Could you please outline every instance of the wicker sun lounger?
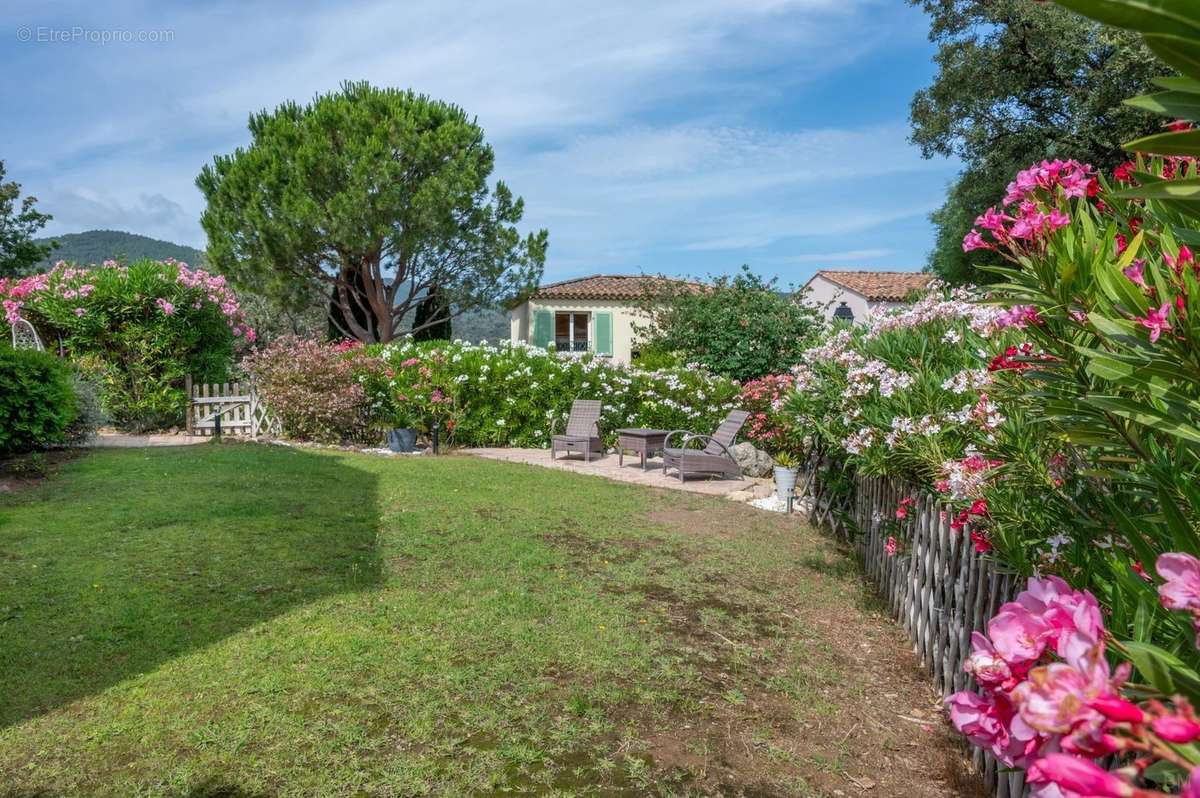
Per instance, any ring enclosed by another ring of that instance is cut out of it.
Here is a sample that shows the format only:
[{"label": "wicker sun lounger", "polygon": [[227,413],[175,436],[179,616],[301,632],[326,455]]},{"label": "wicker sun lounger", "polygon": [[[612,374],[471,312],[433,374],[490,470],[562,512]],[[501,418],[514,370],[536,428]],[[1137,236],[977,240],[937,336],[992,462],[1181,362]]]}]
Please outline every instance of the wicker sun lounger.
[{"label": "wicker sun lounger", "polygon": [[551,438],[551,455],[553,460],[559,451],[567,452],[568,457],[571,452],[583,452],[585,461],[590,461],[592,453],[603,454],[603,445],[598,426],[603,407],[599,400],[575,400],[572,405],[564,434],[553,434],[553,427]]},{"label": "wicker sun lounger", "polygon": [[[695,434],[682,430],[671,431],[664,444],[663,465],[664,475],[669,468],[676,468],[681,482],[689,475],[704,475],[736,478],[741,476],[741,470],[730,450],[741,428],[749,417],[749,413],[742,410],[732,410],[712,435]],[[703,448],[689,447],[692,442],[704,443]]]}]

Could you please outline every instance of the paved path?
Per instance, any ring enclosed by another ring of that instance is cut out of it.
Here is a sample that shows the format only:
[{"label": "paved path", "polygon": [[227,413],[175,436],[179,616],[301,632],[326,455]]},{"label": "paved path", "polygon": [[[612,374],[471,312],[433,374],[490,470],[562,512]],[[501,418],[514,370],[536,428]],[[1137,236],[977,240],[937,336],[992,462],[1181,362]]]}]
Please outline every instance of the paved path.
[{"label": "paved path", "polygon": [[100,433],[88,440],[85,446],[96,448],[130,448],[176,446],[196,444],[208,442],[211,438],[203,436],[173,435],[169,434],[135,435],[112,433]]},{"label": "paved path", "polygon": [[567,457],[561,454],[552,461],[548,450],[521,448],[468,448],[461,451],[465,454],[509,462],[522,463],[563,470],[648,486],[721,496],[737,500],[746,501],[754,497],[753,493],[756,489],[765,495],[771,489],[763,487],[768,482],[749,479],[714,479],[694,477],[682,482],[675,476],[664,476],[660,458],[650,458],[646,472],[641,469],[638,455],[626,456],[623,466],[619,466],[617,454],[607,454],[588,462],[577,456]]}]

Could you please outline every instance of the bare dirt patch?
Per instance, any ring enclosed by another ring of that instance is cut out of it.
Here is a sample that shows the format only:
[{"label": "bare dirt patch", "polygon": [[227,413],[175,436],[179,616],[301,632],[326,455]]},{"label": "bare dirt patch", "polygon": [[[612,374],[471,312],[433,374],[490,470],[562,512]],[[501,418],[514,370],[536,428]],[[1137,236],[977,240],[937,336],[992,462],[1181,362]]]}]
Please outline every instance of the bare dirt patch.
[{"label": "bare dirt patch", "polygon": [[[945,721],[940,701],[901,630],[881,612],[852,557],[798,520],[695,497],[665,498],[646,520],[665,535],[651,544],[615,546],[625,552],[654,551],[660,558],[673,545],[685,576],[630,582],[614,577],[603,588],[627,600],[669,634],[669,647],[692,675],[688,688],[665,716],[631,706],[624,720],[636,730],[637,741],[627,749],[650,765],[656,787],[648,794],[740,796],[746,797],[900,795],[922,798],[979,794],[965,751]],[[771,561],[746,564],[721,549],[763,536],[770,540]],[[589,560],[611,549],[568,533],[555,541]],[[664,569],[650,565],[648,571],[662,575]],[[723,544],[714,552],[704,542]]]}]

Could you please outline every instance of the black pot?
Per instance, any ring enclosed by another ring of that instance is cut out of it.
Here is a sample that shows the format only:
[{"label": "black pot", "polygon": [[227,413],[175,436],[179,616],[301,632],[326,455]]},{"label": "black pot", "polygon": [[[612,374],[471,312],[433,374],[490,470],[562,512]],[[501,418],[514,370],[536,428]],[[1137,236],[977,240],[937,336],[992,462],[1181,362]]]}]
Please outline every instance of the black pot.
[{"label": "black pot", "polygon": [[405,453],[413,452],[416,448],[417,432],[415,429],[405,428],[395,428],[388,431],[387,440],[388,447],[392,452]]}]

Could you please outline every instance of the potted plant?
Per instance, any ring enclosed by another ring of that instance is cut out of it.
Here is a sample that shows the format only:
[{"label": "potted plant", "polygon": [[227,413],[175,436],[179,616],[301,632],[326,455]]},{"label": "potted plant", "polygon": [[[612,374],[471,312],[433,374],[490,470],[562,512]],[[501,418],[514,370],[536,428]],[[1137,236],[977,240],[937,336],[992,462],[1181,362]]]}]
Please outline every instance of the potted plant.
[{"label": "potted plant", "polygon": [[796,455],[789,451],[781,451],[774,456],[774,477],[776,488],[776,495],[779,500],[786,502],[793,492],[796,484],[800,461]]}]

